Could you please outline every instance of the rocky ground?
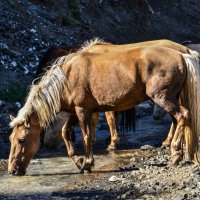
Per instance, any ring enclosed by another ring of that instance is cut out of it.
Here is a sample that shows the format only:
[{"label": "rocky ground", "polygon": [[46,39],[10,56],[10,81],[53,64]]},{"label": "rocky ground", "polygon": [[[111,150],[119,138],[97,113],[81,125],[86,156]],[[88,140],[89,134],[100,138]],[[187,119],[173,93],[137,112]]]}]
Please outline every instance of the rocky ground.
[{"label": "rocky ground", "polygon": [[187,200],[195,199],[198,200],[200,197],[200,169],[199,165],[188,165],[183,163],[177,167],[169,167],[167,164],[169,160],[169,149],[156,148],[148,145],[142,147],[134,153],[134,157],[130,158],[130,164],[122,166],[113,170],[98,172],[95,178],[91,177],[76,179],[71,183],[70,187],[60,190],[58,189],[53,192],[38,193],[34,192],[23,194],[17,194],[13,195],[7,194],[0,194],[0,199],[73,199],[103,199],[101,200],[110,199],[129,199],[152,200],[156,199],[163,200]]},{"label": "rocky ground", "polygon": [[[169,115],[162,121],[155,122],[152,118],[152,105],[147,102],[144,106],[142,105],[137,108],[138,123],[138,127],[134,134],[129,133],[127,136],[121,136],[121,142],[117,152],[109,154],[105,152],[106,146],[103,140],[108,136],[108,132],[104,125],[98,127],[102,130],[97,131],[97,143],[94,147],[95,154],[96,166],[92,174],[80,175],[70,159],[65,160],[65,148],[61,148],[58,152],[50,152],[42,148],[30,165],[27,176],[20,178],[12,177],[8,176],[6,171],[7,159],[0,159],[0,187],[2,187],[2,192],[0,189],[0,199],[32,199],[36,200],[49,199],[109,199],[129,199],[152,200],[156,199],[161,200],[189,200],[194,199],[198,200],[200,197],[200,166],[194,164],[190,165],[183,162],[178,166],[172,167],[168,165],[170,157],[169,154],[169,148],[164,148],[160,147],[161,143],[165,137],[170,125]],[[76,148],[80,150],[81,138],[77,137]],[[4,140],[4,148],[9,144]],[[60,155],[64,156],[60,161],[58,160]],[[16,181],[24,187],[16,185]],[[106,120],[101,119],[103,125]]]},{"label": "rocky ground", "polygon": [[[0,181],[6,181],[5,176],[5,172],[9,150],[9,145],[8,136],[11,131],[8,126],[10,113],[15,115],[23,103],[28,90],[28,86],[34,78],[37,67],[40,59],[44,53],[50,46],[61,45],[72,45],[79,44],[94,37],[99,37],[114,43],[126,43],[165,38],[173,40],[180,43],[187,42],[200,43],[200,25],[200,13],[199,11],[200,1],[196,0],[168,1],[138,0],[125,0],[127,1],[113,0],[108,1],[102,0],[96,0],[92,1],[84,0],[22,0],[18,1],[6,0],[1,0],[0,5],[0,123]],[[160,142],[163,136],[153,136],[147,134],[136,142],[123,145],[119,148],[137,148],[136,154],[129,159],[130,165],[115,169],[113,172],[105,173],[100,173],[97,178],[85,181],[74,181],[73,186],[67,190],[58,190],[43,194],[27,194],[15,196],[1,193],[0,187],[0,199],[118,199],[174,199],[178,200],[185,199],[200,199],[200,184],[199,186],[200,168],[196,165],[186,165],[183,163],[179,166],[175,168],[168,167],[167,162],[169,159],[169,150],[160,148]],[[146,111],[139,111],[138,117],[144,118],[143,122],[144,129],[139,130],[137,133],[143,133],[152,127],[145,121]],[[144,146],[139,148],[146,143],[153,146]],[[101,148],[101,143],[95,147],[96,148]],[[166,129],[166,124],[163,124],[163,129]],[[157,141],[156,145],[150,140]]]},{"label": "rocky ground", "polygon": [[199,165],[194,165],[188,166],[183,163],[183,164],[177,167],[171,167],[167,166],[168,160],[169,162],[168,149],[154,148],[150,146],[146,146],[141,148],[138,152],[138,157],[136,156],[130,159],[130,164],[126,166],[120,168],[120,172],[114,173],[105,174],[98,178],[98,180],[93,181],[89,181],[78,183],[76,187],[72,190],[62,192],[58,192],[52,193],[52,197],[63,197],[67,199],[138,199],[145,199],[152,200],[157,199],[162,200],[166,199],[171,200],[196,199],[196,200],[200,198],[200,170]]}]

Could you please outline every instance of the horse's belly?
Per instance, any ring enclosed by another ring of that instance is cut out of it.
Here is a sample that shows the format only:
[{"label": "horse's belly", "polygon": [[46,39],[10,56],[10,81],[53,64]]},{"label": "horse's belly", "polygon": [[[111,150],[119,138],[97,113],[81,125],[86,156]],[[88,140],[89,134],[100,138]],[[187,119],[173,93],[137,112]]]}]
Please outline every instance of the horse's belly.
[{"label": "horse's belly", "polygon": [[136,105],[147,99],[147,97],[143,90],[139,90],[138,88],[132,86],[131,88],[125,88],[112,90],[108,89],[108,90],[103,92],[99,92],[99,95],[97,95],[96,94],[95,99],[97,103],[97,108],[99,111],[103,111],[103,109],[116,110],[125,110],[135,106]]}]

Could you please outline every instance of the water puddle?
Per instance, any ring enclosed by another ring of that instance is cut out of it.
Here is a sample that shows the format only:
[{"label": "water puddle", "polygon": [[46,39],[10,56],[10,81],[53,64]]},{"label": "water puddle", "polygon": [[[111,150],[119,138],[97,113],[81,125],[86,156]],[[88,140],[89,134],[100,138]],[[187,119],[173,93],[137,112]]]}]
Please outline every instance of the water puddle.
[{"label": "water puddle", "polygon": [[110,153],[102,152],[98,152],[98,155],[95,156],[95,167],[92,174],[80,174],[70,158],[65,156],[48,158],[34,159],[28,167],[26,176],[18,177],[8,175],[5,170],[4,173],[0,178],[0,190],[1,194],[6,194],[12,192],[12,194],[37,193],[49,193],[54,191],[66,189],[75,187],[75,183],[80,181],[93,180],[101,174],[111,172],[119,169],[119,167],[129,163],[130,158],[134,155],[134,151],[117,151],[116,153],[112,152]]},{"label": "water puddle", "polygon": [[[106,146],[104,143],[105,138],[109,135],[108,131],[97,131],[97,145],[94,146],[95,163],[95,167],[92,174],[80,174],[78,170],[71,159],[64,154],[43,152],[44,153],[39,154],[39,158],[33,159],[27,170],[27,175],[20,177],[12,176],[8,175],[6,168],[0,168],[0,197],[10,195],[22,195],[26,194],[30,195],[41,194],[46,194],[51,195],[52,192],[59,191],[67,190],[77,188],[83,181],[87,181],[94,180],[102,176],[106,173],[116,172],[120,171],[119,167],[129,164],[131,158],[140,154],[138,150],[135,146],[140,146],[146,144],[151,144],[155,145],[160,144],[162,140],[165,136],[169,129],[170,122],[166,124],[157,124],[156,126],[152,119],[152,115],[139,121],[138,127],[140,127],[135,133],[131,133],[121,138],[120,146],[118,151],[109,153],[105,150]],[[154,124],[152,127],[152,122]]]}]

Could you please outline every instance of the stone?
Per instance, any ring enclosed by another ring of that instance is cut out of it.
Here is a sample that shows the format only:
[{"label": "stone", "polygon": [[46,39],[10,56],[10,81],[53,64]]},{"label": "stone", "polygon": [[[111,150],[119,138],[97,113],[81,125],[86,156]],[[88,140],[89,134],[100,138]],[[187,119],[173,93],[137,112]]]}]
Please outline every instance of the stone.
[{"label": "stone", "polygon": [[143,150],[151,150],[155,148],[156,147],[154,147],[150,145],[143,145],[143,147],[142,145],[140,149]]},{"label": "stone", "polygon": [[22,106],[20,102],[16,102],[15,105],[17,109],[20,109]]},{"label": "stone", "polygon": [[122,199],[126,199],[127,196],[126,193],[122,195],[121,198]]},{"label": "stone", "polygon": [[115,182],[119,180],[119,178],[118,177],[113,175],[113,177],[112,175],[109,179],[110,182]]},{"label": "stone", "polygon": [[186,199],[182,196],[180,195],[178,196],[171,200],[182,200]]}]

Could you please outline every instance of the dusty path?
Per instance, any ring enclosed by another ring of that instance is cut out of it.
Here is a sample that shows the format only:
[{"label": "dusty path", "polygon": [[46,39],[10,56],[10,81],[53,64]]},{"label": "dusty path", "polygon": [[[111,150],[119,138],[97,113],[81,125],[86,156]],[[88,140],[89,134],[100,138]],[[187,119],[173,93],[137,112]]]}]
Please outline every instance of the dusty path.
[{"label": "dusty path", "polygon": [[[118,151],[109,153],[105,151],[106,146],[103,141],[109,133],[106,131],[98,131],[97,136],[97,143],[94,148],[95,152],[95,160],[96,164],[92,174],[80,174],[70,159],[65,156],[64,150],[57,153],[48,153],[42,150],[38,153],[37,158],[32,161],[27,171],[27,175],[23,177],[17,177],[9,176],[2,165],[0,169],[0,199],[91,199],[172,199],[176,200],[187,199],[200,199],[200,170],[199,166],[195,165],[188,166],[183,163],[180,167],[172,168],[166,167],[169,159],[169,149],[162,149],[159,147],[168,130],[170,123],[168,117],[161,123],[154,122],[151,116],[145,116],[139,120],[138,129],[135,133],[122,138],[121,144]],[[76,146],[80,146],[80,140],[78,140]]]}]

